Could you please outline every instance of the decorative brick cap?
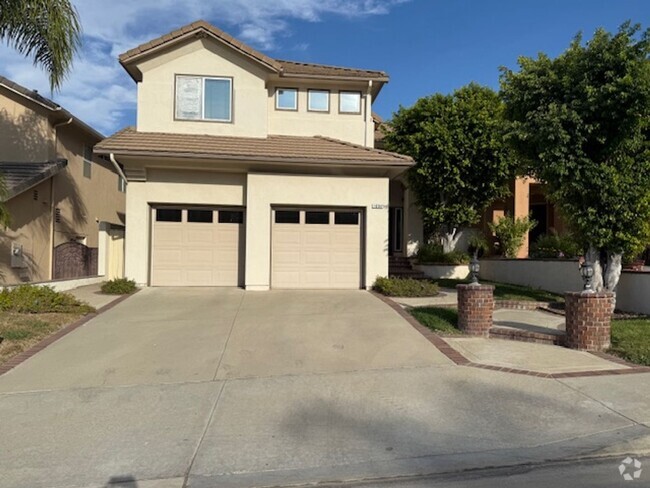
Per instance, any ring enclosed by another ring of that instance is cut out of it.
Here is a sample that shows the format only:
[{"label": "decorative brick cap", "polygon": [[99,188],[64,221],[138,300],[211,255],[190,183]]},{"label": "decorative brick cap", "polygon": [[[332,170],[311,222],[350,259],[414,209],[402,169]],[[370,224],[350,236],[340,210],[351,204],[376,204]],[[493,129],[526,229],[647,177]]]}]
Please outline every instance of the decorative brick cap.
[{"label": "decorative brick cap", "polygon": [[467,289],[471,290],[484,291],[491,291],[495,290],[493,285],[475,284],[459,284],[455,286],[457,287],[455,288],[460,289],[466,290]]},{"label": "decorative brick cap", "polygon": [[592,299],[613,298],[615,295],[615,293],[609,291],[595,292],[591,293],[587,292],[578,292],[572,291],[574,292],[566,292],[565,294],[566,296],[577,297],[584,299]]}]

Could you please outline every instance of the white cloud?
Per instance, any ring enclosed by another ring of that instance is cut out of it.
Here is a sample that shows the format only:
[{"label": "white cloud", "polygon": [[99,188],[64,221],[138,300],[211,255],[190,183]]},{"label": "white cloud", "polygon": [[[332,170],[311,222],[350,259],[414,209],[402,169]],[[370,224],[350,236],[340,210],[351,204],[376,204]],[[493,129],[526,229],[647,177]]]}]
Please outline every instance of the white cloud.
[{"label": "white cloud", "polygon": [[[77,0],[76,3],[84,30],[84,42],[72,72],[62,88],[53,98],[64,107],[89,124],[108,134],[120,129],[124,113],[135,109],[135,84],[117,62],[117,55],[144,42],[198,19],[205,19],[258,48],[267,50],[277,48],[280,41],[291,35],[289,21],[319,22],[325,15],[335,15],[351,19],[360,19],[370,16],[387,14],[391,7],[410,0],[144,0]],[[37,89],[44,94],[49,94],[47,75],[7,46],[0,46],[0,73],[29,88]],[[292,42],[293,50],[306,50],[308,44]]]}]

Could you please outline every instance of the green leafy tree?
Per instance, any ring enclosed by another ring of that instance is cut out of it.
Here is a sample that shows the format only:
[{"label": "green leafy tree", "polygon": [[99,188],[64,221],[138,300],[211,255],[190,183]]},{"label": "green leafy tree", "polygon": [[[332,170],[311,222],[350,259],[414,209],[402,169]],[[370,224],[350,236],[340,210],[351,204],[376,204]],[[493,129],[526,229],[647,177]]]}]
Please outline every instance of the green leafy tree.
[{"label": "green leafy tree", "polygon": [[560,209],[585,246],[586,259],[594,263],[596,289],[614,290],[620,277],[622,255],[639,252],[650,239],[650,147],[648,143],[650,116],[650,44],[648,31],[643,31],[627,22],[614,35],[599,28],[590,41],[584,43],[580,34],[576,37],[565,52],[553,60],[542,53],[535,59],[524,57],[519,59],[519,72],[503,69],[501,83],[507,118],[511,121],[509,137],[519,157],[526,165],[529,173],[547,184],[548,196]]},{"label": "green leafy tree", "polygon": [[497,93],[489,88],[472,83],[449,95],[435,94],[418,100],[412,107],[399,109],[389,124],[385,139],[386,146],[391,150],[412,156],[417,164],[408,172],[408,186],[414,193],[423,217],[427,239],[434,237],[439,239],[445,252],[452,251],[459,238],[461,229],[479,222],[482,215],[489,205],[509,193],[507,182],[513,175],[515,166],[503,138],[503,105]]},{"label": "green leafy tree", "polygon": [[0,0],[0,41],[6,41],[20,53],[33,58],[34,64],[43,67],[49,74],[50,86],[53,91],[59,88],[71,68],[74,56],[80,44],[81,27],[76,9],[69,0]]}]

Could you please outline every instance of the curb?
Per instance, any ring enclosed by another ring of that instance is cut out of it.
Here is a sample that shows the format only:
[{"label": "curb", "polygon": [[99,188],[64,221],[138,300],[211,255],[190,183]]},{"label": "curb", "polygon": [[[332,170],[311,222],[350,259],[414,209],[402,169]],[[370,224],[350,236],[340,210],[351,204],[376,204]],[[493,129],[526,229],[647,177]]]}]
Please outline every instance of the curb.
[{"label": "curb", "polygon": [[109,310],[137,293],[140,289],[136,289],[134,293],[122,296],[96,310],[96,312],[85,315],[41,340],[30,348],[18,354],[10,359],[6,362],[0,365],[0,376],[1,376],[25,361],[50,345],[76,329],[80,327],[99,315]]},{"label": "curb", "polygon": [[555,373],[549,373],[477,363],[473,362],[451,346],[443,337],[427,328],[421,324],[399,304],[388,297],[371,290],[370,293],[388,305],[420,333],[451,361],[460,366],[466,366],[481,369],[543,378],[554,379],[631,374],[650,373],[650,367],[636,365],[606,353],[593,352],[592,355],[627,367],[628,369],[594,370],[590,371]]}]

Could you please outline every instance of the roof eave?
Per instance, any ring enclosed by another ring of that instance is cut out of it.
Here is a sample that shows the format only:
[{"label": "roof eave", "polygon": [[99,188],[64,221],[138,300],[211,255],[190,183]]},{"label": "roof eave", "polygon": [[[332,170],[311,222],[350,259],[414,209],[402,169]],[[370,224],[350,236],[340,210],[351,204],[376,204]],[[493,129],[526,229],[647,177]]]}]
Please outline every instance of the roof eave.
[{"label": "roof eave", "polygon": [[[279,73],[282,67],[277,63],[268,62],[262,58],[254,55],[243,50],[237,46],[216,35],[204,27],[199,27],[182,35],[153,47],[139,53],[128,56],[124,53],[118,57],[120,63],[127,71],[135,81],[141,81],[141,74],[139,69],[135,68],[136,75],[131,71],[130,66],[142,59],[152,56],[159,52],[196,37],[203,33],[214,40],[230,47],[246,57],[263,66],[273,72]],[[139,79],[135,76],[139,73]]]},{"label": "roof eave", "polygon": [[264,157],[256,155],[230,155],[224,154],[202,153],[179,152],[126,150],[117,148],[109,148],[95,147],[95,153],[99,155],[108,155],[113,154],[116,156],[176,158],[183,159],[213,160],[228,161],[250,161],[266,163],[284,163],[300,165],[328,165],[351,166],[378,167],[410,167],[416,164],[412,161],[396,159],[392,161],[377,160],[333,159],[311,159],[284,157]]},{"label": "roof eave", "polygon": [[56,175],[66,167],[68,163],[68,159],[58,159],[55,164],[49,169],[33,178],[28,179],[7,191],[2,201],[6,202],[43,182]]}]

